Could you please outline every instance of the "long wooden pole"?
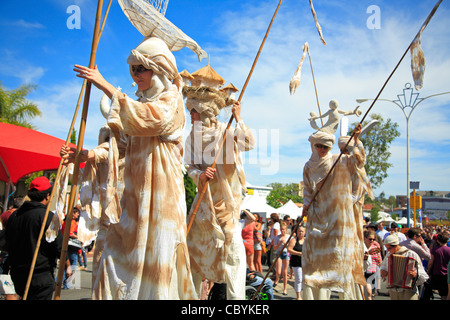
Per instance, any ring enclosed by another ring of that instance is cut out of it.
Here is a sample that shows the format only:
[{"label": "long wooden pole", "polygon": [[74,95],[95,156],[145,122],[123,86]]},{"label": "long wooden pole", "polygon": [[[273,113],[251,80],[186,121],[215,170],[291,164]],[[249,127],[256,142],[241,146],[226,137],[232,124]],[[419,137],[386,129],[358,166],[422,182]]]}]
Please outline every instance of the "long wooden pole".
[{"label": "long wooden pole", "polygon": [[307,49],[310,65],[311,70],[312,74],[312,76],[315,92],[316,99],[318,107],[319,114],[322,126],[323,126],[323,121],[320,106],[319,101],[316,84],[314,72],[311,59],[309,48],[309,45]]},{"label": "long wooden pole", "polygon": [[[240,102],[248,84],[256,65],[263,47],[267,38],[275,18],[283,0],[280,0],[271,20],[264,37],[251,68],[240,94],[238,100]],[[209,179],[207,179],[200,193],[193,211],[190,216],[190,219],[187,228],[187,233],[188,235],[194,220],[203,197],[206,192],[209,183]],[[224,146],[226,141],[227,132],[231,125],[234,119],[234,114],[230,118],[223,136],[222,142],[219,147],[214,161],[211,167],[215,168],[219,157]]]},{"label": "long wooden pole", "polygon": [[[73,211],[72,209],[74,205],[78,180],[80,161],[80,154],[83,144],[90,96],[92,84],[87,82],[79,132],[79,137],[77,145],[77,150],[75,155],[74,168],[72,179],[72,184],[67,213],[65,223],[65,227],[63,239],[63,244],[60,257],[58,270],[56,287],[54,297],[55,300],[59,300],[60,296],[64,272],[65,264],[67,257],[67,250]],[[103,4],[103,0],[99,0],[98,3],[92,44],[89,68],[94,68],[100,33],[100,23]]]},{"label": "long wooden pole", "polygon": [[[411,46],[416,38],[424,29],[438,8],[442,0],[439,0],[434,7],[430,13],[419,31],[409,45],[393,70],[385,82],[370,106],[361,120],[360,123],[361,125],[362,123],[370,111],[391,78],[410,49]],[[298,221],[296,226],[288,239],[288,240],[279,253],[271,266],[265,276],[261,284],[255,293],[252,299],[254,299],[261,289],[270,272],[273,268],[277,261],[281,253],[287,245],[292,237],[296,229],[305,215],[303,212],[300,220]],[[320,184],[314,194],[310,202],[306,207],[306,213],[320,191],[323,185],[336,165],[339,161],[342,156],[343,152],[341,151],[338,157],[335,161],[325,177]],[[345,150],[354,136],[354,131],[351,136],[343,150]]]},{"label": "long wooden pole", "polygon": [[[49,213],[51,203],[54,197],[55,191],[55,184],[59,182],[60,177],[63,163],[63,159],[61,159],[57,170],[54,186],[51,193],[42,224],[38,238],[32,261],[30,268],[29,274],[25,288],[23,300],[27,299],[29,289],[34,270],[35,265],[37,258],[38,253],[40,248],[41,240],[45,231]],[[87,80],[84,80],[80,92],[72,120],[65,143],[65,146],[68,146],[74,128],[82,98],[84,92],[87,84]],[[110,0],[103,21],[103,23],[98,35],[98,39],[100,39],[102,33],[105,25],[106,19],[108,15],[112,1]]]}]

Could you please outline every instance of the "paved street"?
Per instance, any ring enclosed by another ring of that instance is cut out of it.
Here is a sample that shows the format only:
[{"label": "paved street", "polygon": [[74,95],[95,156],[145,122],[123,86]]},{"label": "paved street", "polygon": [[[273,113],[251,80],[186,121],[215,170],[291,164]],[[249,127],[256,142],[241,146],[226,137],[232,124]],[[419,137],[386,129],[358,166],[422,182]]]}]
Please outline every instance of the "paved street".
[{"label": "paved street", "polygon": [[[76,289],[61,290],[60,300],[91,300],[91,288],[92,266],[92,256],[88,254],[88,266],[87,271],[75,271],[79,274],[73,277],[78,277],[74,282]],[[296,300],[296,295],[293,286],[295,281],[291,280],[288,280],[288,287],[286,296],[282,294],[283,290],[283,284],[280,282],[274,289],[274,300]],[[375,296],[373,300],[389,300],[389,297],[383,296]],[[337,294],[333,293],[331,297],[332,300],[338,300]],[[264,272],[267,272],[268,268],[267,266],[264,266]]]}]

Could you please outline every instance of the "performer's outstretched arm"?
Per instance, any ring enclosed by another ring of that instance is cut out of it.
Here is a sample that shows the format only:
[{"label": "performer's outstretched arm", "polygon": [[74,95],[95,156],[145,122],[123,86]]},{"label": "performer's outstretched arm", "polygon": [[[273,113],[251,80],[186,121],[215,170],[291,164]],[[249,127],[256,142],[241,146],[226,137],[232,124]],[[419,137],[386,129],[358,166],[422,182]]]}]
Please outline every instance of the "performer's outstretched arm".
[{"label": "performer's outstretched arm", "polygon": [[79,65],[75,65],[74,71],[79,73],[76,76],[87,80],[93,84],[99,89],[101,90],[111,99],[114,93],[117,89],[113,85],[106,81],[99,71],[96,64],[93,69],[83,66]]}]

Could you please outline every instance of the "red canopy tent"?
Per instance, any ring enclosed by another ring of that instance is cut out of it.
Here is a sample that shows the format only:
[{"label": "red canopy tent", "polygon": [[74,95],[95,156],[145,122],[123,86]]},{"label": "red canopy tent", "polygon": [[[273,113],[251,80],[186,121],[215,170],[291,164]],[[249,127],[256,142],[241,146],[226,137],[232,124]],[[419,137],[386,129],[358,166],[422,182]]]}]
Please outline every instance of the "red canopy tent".
[{"label": "red canopy tent", "polygon": [[[59,152],[65,141],[61,139],[27,128],[0,122],[0,181],[16,184],[19,179],[26,175],[37,171],[46,170],[55,170],[59,168],[60,158]],[[73,144],[69,145],[73,147],[77,147]]]}]

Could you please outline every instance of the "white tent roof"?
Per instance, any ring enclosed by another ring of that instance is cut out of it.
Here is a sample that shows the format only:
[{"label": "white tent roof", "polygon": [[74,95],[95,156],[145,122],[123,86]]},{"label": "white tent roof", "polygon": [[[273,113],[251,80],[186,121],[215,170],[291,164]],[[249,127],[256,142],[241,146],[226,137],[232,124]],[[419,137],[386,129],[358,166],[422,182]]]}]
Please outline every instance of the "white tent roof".
[{"label": "white tent roof", "polygon": [[263,213],[266,218],[270,217],[270,213],[274,213],[279,211],[267,204],[265,198],[258,196],[246,196],[243,201],[241,205],[241,209],[247,209],[251,211],[249,212],[255,213],[259,213],[259,214]]},{"label": "white tent roof", "polygon": [[286,204],[281,207],[275,210],[280,214],[280,218],[281,218],[285,215],[289,215],[291,219],[297,219],[297,217],[302,215],[302,213],[303,209],[298,207],[292,200],[289,200]]},{"label": "white tent roof", "polygon": [[402,217],[399,221],[396,221],[397,224],[407,225],[407,219],[406,217]]},{"label": "white tent roof", "polygon": [[386,223],[395,222],[395,221],[391,216],[391,214],[381,211],[379,211],[378,214],[380,218],[378,219],[377,223],[381,222]]},{"label": "white tent roof", "polygon": [[390,223],[391,222],[395,222],[395,221],[391,216],[387,216],[383,218],[382,218],[377,221],[377,223],[382,222],[385,224],[386,222]]}]

